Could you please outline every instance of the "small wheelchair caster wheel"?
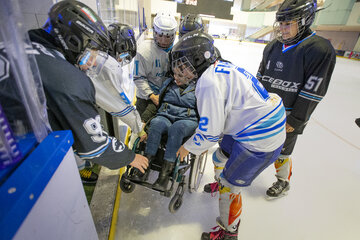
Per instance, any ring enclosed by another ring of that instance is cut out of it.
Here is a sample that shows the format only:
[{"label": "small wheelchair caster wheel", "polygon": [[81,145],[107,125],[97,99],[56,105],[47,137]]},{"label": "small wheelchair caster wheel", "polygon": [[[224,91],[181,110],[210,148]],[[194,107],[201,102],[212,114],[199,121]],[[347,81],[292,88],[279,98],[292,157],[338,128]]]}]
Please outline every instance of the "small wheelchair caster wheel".
[{"label": "small wheelchair caster wheel", "polygon": [[120,187],[122,191],[126,193],[130,193],[134,191],[135,187],[135,184],[129,181],[124,179],[124,177],[122,177],[120,181]]},{"label": "small wheelchair caster wheel", "polygon": [[182,196],[178,194],[175,194],[173,198],[171,200],[169,204],[169,208],[168,206],[170,212],[173,213],[174,213],[181,207],[182,203]]}]

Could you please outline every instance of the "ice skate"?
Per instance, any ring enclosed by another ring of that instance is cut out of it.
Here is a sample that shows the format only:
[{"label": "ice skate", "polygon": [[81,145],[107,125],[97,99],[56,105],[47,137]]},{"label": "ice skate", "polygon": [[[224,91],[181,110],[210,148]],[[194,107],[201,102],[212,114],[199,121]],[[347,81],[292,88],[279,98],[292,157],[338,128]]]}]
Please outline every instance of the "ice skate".
[{"label": "ice skate", "polygon": [[277,182],[273,183],[273,185],[267,190],[266,194],[267,196],[265,197],[269,200],[282,197],[288,194],[288,192],[290,188],[289,182],[281,179],[278,179]]},{"label": "ice skate", "polygon": [[231,232],[227,231],[221,222],[220,218],[218,217],[216,220],[218,226],[217,226],[211,229],[216,230],[212,232],[203,232],[202,235],[201,240],[237,240],[238,238],[238,229],[235,230],[237,231]]},{"label": "ice skate", "polygon": [[83,169],[79,171],[81,178],[83,184],[96,184],[98,178],[98,174],[97,174],[91,170],[89,169]]},{"label": "ice skate", "polygon": [[219,191],[219,185],[217,181],[214,181],[216,182],[206,184],[204,187],[204,192],[213,194]]}]

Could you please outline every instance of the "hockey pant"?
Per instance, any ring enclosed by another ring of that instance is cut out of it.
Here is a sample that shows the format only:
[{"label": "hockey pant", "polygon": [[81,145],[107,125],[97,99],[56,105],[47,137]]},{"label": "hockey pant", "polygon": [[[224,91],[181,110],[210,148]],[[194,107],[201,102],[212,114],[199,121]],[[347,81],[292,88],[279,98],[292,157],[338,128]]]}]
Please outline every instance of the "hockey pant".
[{"label": "hockey pant", "polygon": [[220,218],[226,230],[232,232],[236,231],[240,222],[240,217],[242,210],[242,206],[241,187],[249,186],[256,177],[267,167],[273,163],[279,156],[282,146],[272,152],[251,152],[236,141],[230,135],[225,135],[218,149],[213,155],[213,160],[215,172],[215,178],[219,184],[219,190],[220,194],[219,199],[219,204]]}]

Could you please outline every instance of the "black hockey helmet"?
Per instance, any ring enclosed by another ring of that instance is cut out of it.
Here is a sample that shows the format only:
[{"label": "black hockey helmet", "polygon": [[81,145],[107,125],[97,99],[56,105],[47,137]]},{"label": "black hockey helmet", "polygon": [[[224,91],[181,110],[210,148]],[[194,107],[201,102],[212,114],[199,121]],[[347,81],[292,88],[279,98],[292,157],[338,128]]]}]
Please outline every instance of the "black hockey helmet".
[{"label": "black hockey helmet", "polygon": [[68,61],[74,64],[76,61],[79,54],[87,48],[100,50],[106,52],[108,51],[110,42],[107,30],[102,21],[93,10],[81,2],[64,0],[53,5],[48,13],[49,17],[43,28],[56,39],[57,43],[61,46]]},{"label": "black hockey helmet", "polygon": [[110,53],[113,57],[124,65],[130,63],[133,58],[134,58],[136,54],[137,48],[134,31],[133,28],[128,25],[119,23],[115,23],[108,26],[108,28],[111,44],[111,49]]},{"label": "black hockey helmet", "polygon": [[[183,36],[177,43],[173,48],[171,53],[172,65],[172,69],[175,75],[183,75],[182,82],[187,85],[190,81],[195,80],[213,63],[217,60],[217,55],[215,54],[214,43],[213,38],[209,35],[198,30],[187,33]],[[178,74],[180,70],[181,74]]]},{"label": "black hockey helmet", "polygon": [[203,31],[204,30],[203,25],[202,18],[196,14],[191,14],[189,13],[183,18],[179,26],[179,37],[181,37],[185,34],[192,31],[197,30]]},{"label": "black hockey helmet", "polygon": [[[274,29],[276,36],[279,41],[286,44],[294,44],[299,41],[304,32],[310,27],[313,22],[315,18],[315,14],[317,7],[317,0],[285,0],[281,5],[276,13],[276,20],[274,24]],[[289,38],[284,37],[282,32],[280,30],[280,25],[285,22],[289,23],[292,22],[297,25],[298,30],[296,36]]]}]

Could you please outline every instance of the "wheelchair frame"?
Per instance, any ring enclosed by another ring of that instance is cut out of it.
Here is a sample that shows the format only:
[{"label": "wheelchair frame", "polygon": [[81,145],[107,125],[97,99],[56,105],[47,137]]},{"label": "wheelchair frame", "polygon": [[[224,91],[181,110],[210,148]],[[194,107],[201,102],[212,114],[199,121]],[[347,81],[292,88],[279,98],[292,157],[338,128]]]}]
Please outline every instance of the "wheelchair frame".
[{"label": "wheelchair frame", "polygon": [[[152,186],[153,184],[147,181],[141,182],[134,181],[131,179],[133,170],[132,166],[127,166],[125,173],[121,176],[120,185],[121,190],[125,193],[130,193],[134,191],[136,185],[140,185],[158,192],[162,195],[166,197],[171,197],[173,193],[174,188],[176,181],[178,184],[175,193],[169,203],[168,208],[171,213],[175,213],[182,205],[182,200],[185,190],[186,179],[185,174],[190,169],[188,184],[188,191],[191,193],[197,191],[201,182],[204,172],[206,163],[207,155],[207,151],[198,156],[190,153],[186,158],[184,162],[180,162],[180,158],[177,158],[176,163],[170,178],[171,185],[164,191],[153,189]],[[156,160],[152,161],[150,165],[150,170],[161,171],[163,158],[165,150],[164,144],[161,143],[156,155]],[[135,142],[132,150],[136,153],[144,155],[144,150],[138,149],[137,147],[139,144],[139,137]]]}]

